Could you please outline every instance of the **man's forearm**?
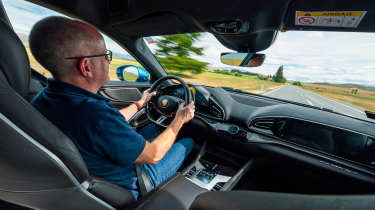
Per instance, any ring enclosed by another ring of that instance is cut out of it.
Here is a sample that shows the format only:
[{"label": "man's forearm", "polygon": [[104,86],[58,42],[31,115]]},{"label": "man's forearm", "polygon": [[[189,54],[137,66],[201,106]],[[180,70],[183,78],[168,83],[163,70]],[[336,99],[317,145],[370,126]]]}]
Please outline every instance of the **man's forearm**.
[{"label": "man's forearm", "polygon": [[156,95],[156,91],[154,91],[151,93],[149,93],[149,89],[148,89],[144,91],[140,99],[136,102],[138,104],[132,104],[127,107],[120,110],[120,113],[124,116],[127,121],[132,117],[135,116],[133,115],[139,111],[138,108],[140,108],[144,107],[146,103],[150,100],[151,97]]},{"label": "man's forearm", "polygon": [[153,140],[150,146],[152,147],[154,151],[153,162],[157,162],[162,159],[172,146],[175,141],[180,129],[183,125],[183,121],[179,119],[175,118],[170,125],[170,126],[165,129],[157,138]]},{"label": "man's forearm", "polygon": [[184,107],[184,104],[180,104],[175,117],[170,126],[163,131],[155,140],[150,143],[146,141],[146,144],[142,152],[135,161],[137,163],[155,164],[163,158],[172,146],[175,141],[178,134],[183,124],[193,119],[194,115],[195,107],[192,101],[190,104]]},{"label": "man's forearm", "polygon": [[130,105],[120,110],[119,110],[122,115],[124,116],[127,121],[133,116],[134,116],[135,113],[138,112],[138,108],[134,103]]}]

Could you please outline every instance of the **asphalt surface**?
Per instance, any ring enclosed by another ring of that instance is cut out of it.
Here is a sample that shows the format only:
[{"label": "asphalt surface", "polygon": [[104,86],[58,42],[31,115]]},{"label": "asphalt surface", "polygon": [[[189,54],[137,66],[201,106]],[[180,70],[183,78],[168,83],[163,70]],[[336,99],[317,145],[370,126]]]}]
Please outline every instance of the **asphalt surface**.
[{"label": "asphalt surface", "polygon": [[297,102],[302,103],[313,106],[317,106],[317,107],[330,109],[336,112],[362,119],[373,121],[366,117],[366,114],[361,110],[352,106],[335,101],[303,89],[296,86],[290,85],[285,85],[280,88],[269,91],[263,94],[263,95],[276,98]]}]

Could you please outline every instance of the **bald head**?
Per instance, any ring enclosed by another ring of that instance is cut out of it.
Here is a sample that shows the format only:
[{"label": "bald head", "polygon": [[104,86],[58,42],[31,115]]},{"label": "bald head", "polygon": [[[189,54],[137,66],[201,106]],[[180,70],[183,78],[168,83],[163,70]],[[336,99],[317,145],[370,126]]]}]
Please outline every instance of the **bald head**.
[{"label": "bald head", "polygon": [[105,48],[104,40],[100,34],[93,28],[85,23],[58,16],[51,16],[38,21],[33,27],[29,36],[29,41],[31,52],[39,63],[45,68],[50,71],[55,78],[61,78],[71,74],[75,67],[76,61],[65,59],[67,57],[85,56],[97,53],[99,48]]}]

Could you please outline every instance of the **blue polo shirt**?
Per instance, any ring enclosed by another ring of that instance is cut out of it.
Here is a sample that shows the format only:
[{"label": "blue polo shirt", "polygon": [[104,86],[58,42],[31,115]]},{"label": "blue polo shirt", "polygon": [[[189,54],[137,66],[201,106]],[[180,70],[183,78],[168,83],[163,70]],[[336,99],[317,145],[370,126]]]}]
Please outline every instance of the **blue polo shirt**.
[{"label": "blue polo shirt", "polygon": [[145,146],[145,139],[133,129],[131,127],[121,113],[109,103],[110,100],[106,98],[70,84],[52,79],[49,79],[47,85],[31,102],[41,113],[67,135],[75,144],[79,150],[86,164],[91,175],[95,175],[117,184],[129,190],[136,198],[138,197],[137,184],[137,177],[133,163],[143,150]]}]

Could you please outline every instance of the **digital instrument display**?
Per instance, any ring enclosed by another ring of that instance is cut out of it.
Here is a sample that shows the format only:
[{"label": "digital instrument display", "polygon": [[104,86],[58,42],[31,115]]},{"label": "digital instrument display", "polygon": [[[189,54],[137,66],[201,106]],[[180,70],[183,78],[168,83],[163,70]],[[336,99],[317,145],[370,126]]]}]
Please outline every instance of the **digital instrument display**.
[{"label": "digital instrument display", "polygon": [[[191,87],[189,88],[194,96],[195,98],[195,103],[204,106],[208,106],[209,102],[210,93],[203,87],[199,86],[195,86],[197,87]],[[174,89],[170,95],[178,97],[183,99],[184,97],[184,89],[183,87],[179,87],[179,88]]]}]

